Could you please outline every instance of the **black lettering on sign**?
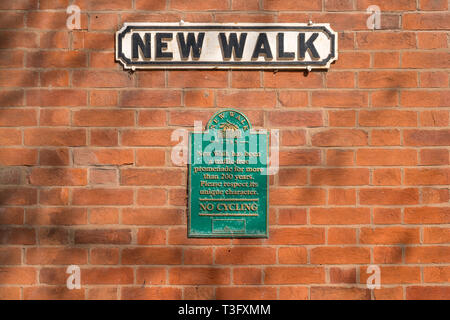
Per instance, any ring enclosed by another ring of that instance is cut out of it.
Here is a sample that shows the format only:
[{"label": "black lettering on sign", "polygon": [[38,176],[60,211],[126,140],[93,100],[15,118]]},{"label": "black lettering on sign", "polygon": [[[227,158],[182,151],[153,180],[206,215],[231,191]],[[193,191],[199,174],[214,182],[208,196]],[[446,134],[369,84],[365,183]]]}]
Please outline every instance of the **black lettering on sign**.
[{"label": "black lettering on sign", "polygon": [[307,51],[308,51],[312,59],[320,59],[320,56],[315,46],[314,47],[314,42],[317,38],[319,35],[319,33],[313,33],[311,37],[305,42],[305,33],[300,33],[298,37],[299,53],[299,59],[305,59],[305,55]]},{"label": "black lettering on sign", "polygon": [[203,44],[205,33],[201,32],[198,34],[197,41],[195,39],[195,34],[193,33],[188,33],[187,40],[185,39],[184,35],[185,34],[181,32],[177,34],[178,42],[182,59],[187,59],[191,53],[192,50],[192,53],[193,59],[199,59],[200,57],[201,52]]},{"label": "black lettering on sign", "polygon": [[254,50],[252,55],[252,59],[257,59],[261,55],[265,55],[265,59],[272,59],[273,57],[268,39],[266,33],[260,33],[258,36]]},{"label": "black lettering on sign", "polygon": [[284,49],[284,33],[278,33],[277,36],[278,55],[279,60],[280,59],[283,59],[290,60],[295,58],[295,53],[293,52],[285,52]]},{"label": "black lettering on sign", "polygon": [[133,33],[132,38],[132,58],[135,59],[139,59],[139,48],[144,58],[149,59],[151,58],[151,34],[149,33],[145,33],[144,38],[144,42],[139,33]]},{"label": "black lettering on sign", "polygon": [[247,36],[247,33],[241,33],[239,37],[239,42],[237,39],[237,33],[230,33],[228,41],[225,33],[219,33],[219,37],[222,50],[223,58],[226,59],[230,59],[234,51],[234,59],[242,59],[244,49]]},{"label": "black lettering on sign", "polygon": [[157,33],[156,36],[156,55],[155,55],[157,59],[172,59],[173,57],[173,53],[171,52],[163,51],[163,49],[167,49],[168,45],[167,43],[163,41],[164,39],[171,40],[173,39],[173,34],[171,33]]}]

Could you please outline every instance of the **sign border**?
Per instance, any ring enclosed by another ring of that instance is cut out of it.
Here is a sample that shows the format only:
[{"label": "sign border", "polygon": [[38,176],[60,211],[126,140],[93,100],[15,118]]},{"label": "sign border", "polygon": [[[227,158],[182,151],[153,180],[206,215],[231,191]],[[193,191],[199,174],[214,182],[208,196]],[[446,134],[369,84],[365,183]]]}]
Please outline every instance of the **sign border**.
[{"label": "sign border", "polygon": [[[329,69],[331,63],[338,59],[338,33],[331,29],[330,24],[326,23],[311,24],[301,23],[269,23],[265,24],[255,23],[189,23],[185,22],[181,23],[151,23],[139,22],[133,23],[125,22],[122,28],[116,32],[115,41],[115,60],[121,63],[124,69],[138,70],[141,69],[309,69]],[[289,30],[319,30],[325,33],[330,37],[331,45],[331,51],[327,58],[319,61],[272,62],[258,61],[252,62],[218,61],[217,62],[209,61],[204,62],[198,61],[191,61],[187,62],[179,61],[152,61],[150,65],[148,62],[133,62],[124,55],[122,51],[122,40],[125,34],[132,30],[138,29],[151,29],[171,30],[180,30],[184,29],[191,30]]]}]

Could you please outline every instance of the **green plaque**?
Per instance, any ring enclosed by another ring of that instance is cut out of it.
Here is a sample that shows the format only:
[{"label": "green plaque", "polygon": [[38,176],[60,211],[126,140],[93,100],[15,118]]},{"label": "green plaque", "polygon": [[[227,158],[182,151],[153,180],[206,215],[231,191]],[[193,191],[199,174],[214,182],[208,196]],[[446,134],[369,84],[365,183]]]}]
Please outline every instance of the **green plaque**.
[{"label": "green plaque", "polygon": [[246,116],[237,110],[228,109],[216,113],[209,121],[205,131],[195,131],[190,134],[189,199],[188,237],[223,238],[268,238],[268,133],[264,130],[256,131],[252,129],[251,124]]}]

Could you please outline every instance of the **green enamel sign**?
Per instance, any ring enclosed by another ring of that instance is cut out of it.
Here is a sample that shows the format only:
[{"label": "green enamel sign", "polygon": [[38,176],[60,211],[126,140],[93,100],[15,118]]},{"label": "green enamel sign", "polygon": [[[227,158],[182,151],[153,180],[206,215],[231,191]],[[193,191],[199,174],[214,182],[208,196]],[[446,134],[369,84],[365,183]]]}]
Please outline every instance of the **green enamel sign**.
[{"label": "green enamel sign", "polygon": [[195,132],[190,134],[189,202],[188,237],[221,238],[268,238],[268,170],[268,135],[264,130],[258,131],[253,130],[251,124],[245,115],[236,110],[228,109],[216,113],[209,121],[205,131]]}]

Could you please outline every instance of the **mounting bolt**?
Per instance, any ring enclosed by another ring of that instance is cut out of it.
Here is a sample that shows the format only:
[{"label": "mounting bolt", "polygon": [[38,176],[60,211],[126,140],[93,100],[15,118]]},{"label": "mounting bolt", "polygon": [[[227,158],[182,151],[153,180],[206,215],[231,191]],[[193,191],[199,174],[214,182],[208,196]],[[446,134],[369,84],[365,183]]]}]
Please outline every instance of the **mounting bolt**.
[{"label": "mounting bolt", "polygon": [[313,25],[313,24],[312,20],[309,20],[308,23],[308,25]]}]

